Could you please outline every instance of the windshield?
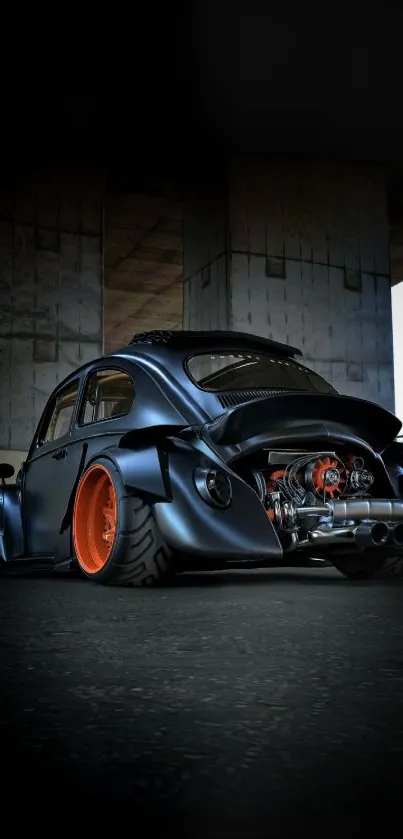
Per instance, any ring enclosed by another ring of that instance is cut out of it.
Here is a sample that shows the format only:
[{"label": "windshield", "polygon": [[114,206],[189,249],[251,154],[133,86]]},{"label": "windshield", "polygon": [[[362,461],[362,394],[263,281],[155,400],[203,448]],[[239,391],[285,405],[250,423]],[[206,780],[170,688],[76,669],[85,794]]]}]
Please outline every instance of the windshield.
[{"label": "windshield", "polygon": [[320,393],[336,393],[333,387],[316,373],[294,361],[293,359],[277,357],[273,355],[229,351],[207,354],[197,354],[188,358],[186,364],[188,375],[202,390],[217,392],[232,390],[269,389],[301,390]]}]

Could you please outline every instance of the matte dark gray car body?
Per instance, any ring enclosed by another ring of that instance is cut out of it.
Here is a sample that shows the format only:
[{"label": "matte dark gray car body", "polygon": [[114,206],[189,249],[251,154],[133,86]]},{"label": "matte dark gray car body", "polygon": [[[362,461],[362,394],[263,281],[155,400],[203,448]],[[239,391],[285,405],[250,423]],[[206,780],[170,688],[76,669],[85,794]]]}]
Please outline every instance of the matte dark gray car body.
[{"label": "matte dark gray car body", "polygon": [[[193,354],[225,351],[267,353],[276,358],[293,360],[301,354],[297,349],[254,336],[230,332],[155,332],[136,336],[130,345],[81,367],[61,383],[50,398],[39,423],[26,460],[14,484],[5,484],[0,490],[0,560],[7,569],[73,568],[75,564],[72,536],[72,519],[74,502],[80,478],[94,459],[104,455],[118,470],[125,487],[148,504],[160,533],[178,558],[178,568],[221,567],[233,562],[279,565],[284,561],[284,544],[258,493],[237,468],[238,462],[260,450],[315,447],[319,449],[358,444],[361,453],[366,451],[384,498],[402,498],[402,445],[394,441],[402,425],[394,415],[374,404],[335,393],[293,392],[271,388],[214,392],[200,387],[189,375],[185,361]],[[135,382],[135,400],[129,413],[84,425],[78,422],[88,378],[93,372],[111,369],[127,373]],[[44,443],[41,434],[56,396],[72,383],[77,383],[77,397],[68,429],[62,438]],[[223,509],[204,502],[195,482],[195,474],[200,470],[216,469],[230,477],[231,503]]]}]

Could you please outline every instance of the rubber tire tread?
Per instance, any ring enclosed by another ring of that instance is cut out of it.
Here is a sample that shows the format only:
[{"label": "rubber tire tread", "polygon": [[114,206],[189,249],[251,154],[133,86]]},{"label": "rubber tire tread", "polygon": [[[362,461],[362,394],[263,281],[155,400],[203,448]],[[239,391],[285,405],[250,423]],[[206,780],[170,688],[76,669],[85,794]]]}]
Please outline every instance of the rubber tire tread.
[{"label": "rubber tire tread", "polygon": [[398,555],[392,555],[389,557],[385,558],[379,570],[376,572],[375,577],[376,579],[380,579],[392,577],[403,577],[403,558],[402,554]]}]

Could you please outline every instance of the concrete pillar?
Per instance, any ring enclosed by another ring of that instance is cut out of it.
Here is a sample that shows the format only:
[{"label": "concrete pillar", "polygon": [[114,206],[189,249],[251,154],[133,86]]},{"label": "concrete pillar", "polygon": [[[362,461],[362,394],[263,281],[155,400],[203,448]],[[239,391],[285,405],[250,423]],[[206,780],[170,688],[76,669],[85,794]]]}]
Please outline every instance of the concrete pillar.
[{"label": "concrete pillar", "polygon": [[321,374],[341,392],[373,400],[392,410],[394,405],[393,348],[386,187],[383,173],[376,166],[320,163],[259,163],[242,161],[231,165],[226,173],[192,187],[185,205],[184,234],[184,329],[228,329],[250,332],[300,347],[304,354],[304,363]]},{"label": "concrete pillar", "polygon": [[0,449],[27,450],[47,398],[57,383],[78,366],[102,353],[101,214],[101,183],[96,174],[47,168],[11,178],[0,186]]}]

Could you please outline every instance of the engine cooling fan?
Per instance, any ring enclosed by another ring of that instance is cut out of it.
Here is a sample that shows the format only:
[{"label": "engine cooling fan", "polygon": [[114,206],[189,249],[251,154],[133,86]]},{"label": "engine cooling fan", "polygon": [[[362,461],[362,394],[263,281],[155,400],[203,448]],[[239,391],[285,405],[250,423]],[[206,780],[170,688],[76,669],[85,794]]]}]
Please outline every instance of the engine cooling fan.
[{"label": "engine cooling fan", "polygon": [[284,469],[278,469],[269,474],[266,479],[268,493],[279,492],[287,499],[294,501],[301,505],[305,503],[308,495],[313,496],[311,504],[315,498],[319,498],[323,501],[337,499],[346,491],[348,478],[345,465],[335,453],[324,451],[320,452],[300,455]]},{"label": "engine cooling fan", "polygon": [[317,497],[334,500],[342,495],[346,488],[347,476],[346,470],[342,461],[329,455],[324,455],[312,461],[307,467],[305,471],[305,483],[308,489],[315,493]]}]

